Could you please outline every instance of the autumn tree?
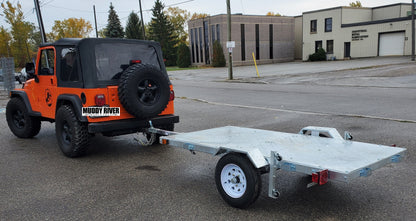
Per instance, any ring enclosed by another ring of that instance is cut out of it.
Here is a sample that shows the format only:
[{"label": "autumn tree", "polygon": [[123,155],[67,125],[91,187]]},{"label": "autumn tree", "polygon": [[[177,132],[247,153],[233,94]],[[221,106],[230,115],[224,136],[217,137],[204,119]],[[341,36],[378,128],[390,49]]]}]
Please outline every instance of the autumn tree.
[{"label": "autumn tree", "polygon": [[88,37],[88,35],[92,30],[92,26],[90,22],[85,20],[82,18],[78,19],[76,18],[69,18],[61,21],[55,20],[53,28],[52,26],[52,31],[50,35],[52,39],[57,40],[61,38],[83,38]]},{"label": "autumn tree", "polygon": [[209,14],[203,13],[193,13],[190,19],[191,20],[205,18],[209,16]]},{"label": "autumn tree", "polygon": [[11,47],[10,49],[11,36],[3,26],[1,26],[0,29],[0,57],[10,57],[11,55]]},{"label": "autumn tree", "polygon": [[169,21],[171,22],[174,28],[175,35],[178,36],[179,43],[184,43],[185,45],[188,37],[187,26],[187,21],[191,18],[190,14],[191,13],[186,10],[181,9],[178,7],[169,7],[165,12]]},{"label": "autumn tree", "polygon": [[[10,52],[12,53],[9,55],[14,57],[16,67],[23,67],[27,61],[31,59],[29,50],[30,46],[28,44],[28,39],[30,38],[30,34],[35,27],[32,23],[24,21],[24,14],[21,6],[19,2],[15,7],[8,1],[5,3],[7,4],[1,3],[1,8],[3,9],[2,14],[6,21],[10,26],[11,30],[9,36],[11,37],[9,40],[10,44]],[[3,27],[3,31],[5,30]]]},{"label": "autumn tree", "polygon": [[349,3],[349,6],[352,7],[361,8],[362,6],[361,2],[360,1],[357,1]]},{"label": "autumn tree", "polygon": [[131,39],[143,39],[142,25],[137,14],[133,12],[131,12],[128,18],[127,24],[125,30],[126,38]]},{"label": "autumn tree", "polygon": [[108,19],[108,23],[106,27],[105,37],[110,38],[122,38],[124,37],[124,33],[123,28],[121,25],[119,18],[115,10],[114,11],[114,7],[111,2],[110,5],[110,7]]},{"label": "autumn tree", "polygon": [[279,16],[277,17],[282,16],[280,13],[268,12],[267,12],[266,16]]},{"label": "autumn tree", "polygon": [[163,13],[164,5],[159,1],[161,0],[156,0],[153,8],[152,9],[152,18],[149,27],[149,35],[150,39],[154,40],[160,43],[163,53],[163,55],[166,60],[166,66],[176,66],[176,46],[178,41],[175,33],[173,24],[168,20],[167,16]]}]

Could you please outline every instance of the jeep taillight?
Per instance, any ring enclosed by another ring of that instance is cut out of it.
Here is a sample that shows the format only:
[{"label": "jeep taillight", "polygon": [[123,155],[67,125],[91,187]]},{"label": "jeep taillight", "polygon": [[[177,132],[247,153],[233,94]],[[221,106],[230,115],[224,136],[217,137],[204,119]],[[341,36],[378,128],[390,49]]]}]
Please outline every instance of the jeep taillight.
[{"label": "jeep taillight", "polygon": [[143,61],[139,60],[130,60],[130,65],[137,64],[139,64]]},{"label": "jeep taillight", "polygon": [[173,90],[171,90],[170,93],[169,101],[173,101],[175,97],[175,94]]},{"label": "jeep taillight", "polygon": [[105,95],[103,94],[97,94],[95,97],[95,104],[98,106],[104,106],[106,103]]}]

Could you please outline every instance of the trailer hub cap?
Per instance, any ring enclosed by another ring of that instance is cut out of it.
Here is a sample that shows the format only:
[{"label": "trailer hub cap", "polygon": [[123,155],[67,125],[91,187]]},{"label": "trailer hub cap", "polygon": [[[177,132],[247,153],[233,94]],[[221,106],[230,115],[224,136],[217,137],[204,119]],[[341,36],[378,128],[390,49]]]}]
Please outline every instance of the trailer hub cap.
[{"label": "trailer hub cap", "polygon": [[239,198],[243,196],[247,188],[247,181],[244,173],[242,169],[238,166],[234,164],[228,164],[223,167],[223,168],[221,172],[221,179],[222,187],[227,194],[228,195],[233,198]]}]

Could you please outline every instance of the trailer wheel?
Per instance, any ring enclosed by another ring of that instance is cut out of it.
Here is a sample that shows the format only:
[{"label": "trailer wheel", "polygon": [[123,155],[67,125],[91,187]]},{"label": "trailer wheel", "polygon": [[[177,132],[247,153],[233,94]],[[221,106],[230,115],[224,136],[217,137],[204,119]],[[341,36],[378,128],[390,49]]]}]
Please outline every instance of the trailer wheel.
[{"label": "trailer wheel", "polygon": [[245,155],[235,153],[231,153],[222,157],[217,164],[215,174],[216,186],[223,199],[231,206],[239,208],[246,208],[256,201],[261,191],[261,182],[260,173]]}]

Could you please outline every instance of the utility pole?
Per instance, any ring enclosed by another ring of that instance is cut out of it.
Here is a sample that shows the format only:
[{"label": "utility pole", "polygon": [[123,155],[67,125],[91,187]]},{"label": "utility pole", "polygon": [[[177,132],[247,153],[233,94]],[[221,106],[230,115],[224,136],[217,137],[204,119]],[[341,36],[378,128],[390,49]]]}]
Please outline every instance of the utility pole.
[{"label": "utility pole", "polygon": [[140,13],[141,17],[141,23],[143,36],[143,40],[145,40],[145,30],[143,18],[142,6],[141,5],[141,0],[139,0]]},{"label": "utility pole", "polygon": [[39,25],[40,31],[42,42],[42,43],[46,43],[47,41],[44,28],[43,22],[40,9],[39,2],[38,0],[34,0],[35,8],[37,15],[37,17]]},{"label": "utility pole", "polygon": [[93,5],[94,16],[95,26],[96,38],[98,38],[98,36],[97,23],[96,14],[95,5]]},{"label": "utility pole", "polygon": [[[230,0],[226,0],[227,8],[227,26],[228,32],[227,36],[228,38],[228,42],[231,42],[231,13],[230,4]],[[232,80],[233,78],[232,61],[232,53],[229,49],[229,63],[228,70],[229,80]]]},{"label": "utility pole", "polygon": [[412,24],[411,28],[412,30],[412,50],[411,61],[415,61],[415,4],[414,0],[412,0],[412,12],[411,10]]}]

